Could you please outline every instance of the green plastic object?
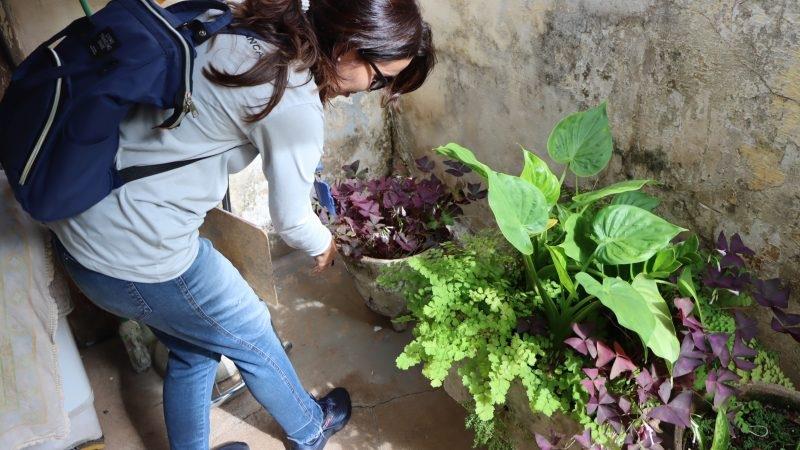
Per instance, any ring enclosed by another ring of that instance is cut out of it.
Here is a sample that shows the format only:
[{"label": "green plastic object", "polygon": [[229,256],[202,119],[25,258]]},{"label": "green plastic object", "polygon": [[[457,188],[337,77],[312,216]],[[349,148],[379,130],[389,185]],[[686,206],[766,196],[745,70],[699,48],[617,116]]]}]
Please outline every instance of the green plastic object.
[{"label": "green plastic object", "polygon": [[82,7],[86,16],[91,16],[93,13],[88,3],[88,0],[79,0]]}]

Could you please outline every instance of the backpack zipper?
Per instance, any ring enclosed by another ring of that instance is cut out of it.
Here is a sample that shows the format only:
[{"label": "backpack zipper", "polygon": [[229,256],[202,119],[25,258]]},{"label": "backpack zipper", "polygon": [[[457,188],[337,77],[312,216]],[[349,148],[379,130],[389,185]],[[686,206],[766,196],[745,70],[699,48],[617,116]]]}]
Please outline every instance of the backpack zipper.
[{"label": "backpack zipper", "polygon": [[[49,116],[41,133],[38,138],[34,147],[25,165],[19,181],[20,186],[25,184],[33,167],[35,161],[53,124],[60,100],[62,87],[62,80],[60,77],[56,79],[56,87],[54,97]],[[61,61],[55,50],[51,47],[47,47],[54,57],[57,67],[62,66]]]},{"label": "backpack zipper", "polygon": [[156,9],[151,5],[150,0],[140,0],[152,14],[158,18],[165,26],[177,39],[181,44],[184,50],[184,90],[181,114],[177,118],[174,122],[166,128],[172,129],[178,127],[186,114],[190,112],[196,117],[197,111],[192,99],[192,80],[191,80],[193,65],[189,46],[184,38]]}]

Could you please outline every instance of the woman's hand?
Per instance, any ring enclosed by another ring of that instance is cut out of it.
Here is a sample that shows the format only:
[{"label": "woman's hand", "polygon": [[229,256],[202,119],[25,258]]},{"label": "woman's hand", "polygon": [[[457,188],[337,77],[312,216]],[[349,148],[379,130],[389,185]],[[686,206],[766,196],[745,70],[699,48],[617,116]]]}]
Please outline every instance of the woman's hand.
[{"label": "woman's hand", "polygon": [[331,239],[331,242],[327,250],[323,253],[314,257],[316,264],[312,272],[315,274],[321,273],[323,271],[333,264],[334,259],[337,253],[337,250],[334,239]]}]

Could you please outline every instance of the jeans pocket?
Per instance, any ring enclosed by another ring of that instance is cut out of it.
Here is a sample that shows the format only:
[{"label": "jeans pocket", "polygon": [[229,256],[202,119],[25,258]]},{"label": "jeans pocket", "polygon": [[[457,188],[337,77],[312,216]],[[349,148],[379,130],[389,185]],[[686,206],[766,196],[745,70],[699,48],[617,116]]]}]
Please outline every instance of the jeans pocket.
[{"label": "jeans pocket", "polygon": [[133,318],[135,320],[141,320],[153,312],[152,308],[149,305],[142,295],[134,282],[128,282],[127,289],[129,297],[134,303],[136,307],[136,311]]}]

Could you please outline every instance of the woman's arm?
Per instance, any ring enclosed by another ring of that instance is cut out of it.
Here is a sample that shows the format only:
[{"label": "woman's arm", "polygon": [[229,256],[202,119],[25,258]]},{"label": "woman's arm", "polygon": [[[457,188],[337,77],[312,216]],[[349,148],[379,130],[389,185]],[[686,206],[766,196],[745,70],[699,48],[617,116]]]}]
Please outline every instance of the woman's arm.
[{"label": "woman's arm", "polygon": [[263,160],[263,171],[269,184],[269,209],[274,229],[288,245],[313,257],[329,253],[332,242],[331,234],[314,212],[310,200],[310,195],[314,180],[314,173],[322,155],[324,138],[324,120],[320,104],[308,103],[275,110],[262,120],[252,125],[248,134],[251,142],[258,148]]}]

